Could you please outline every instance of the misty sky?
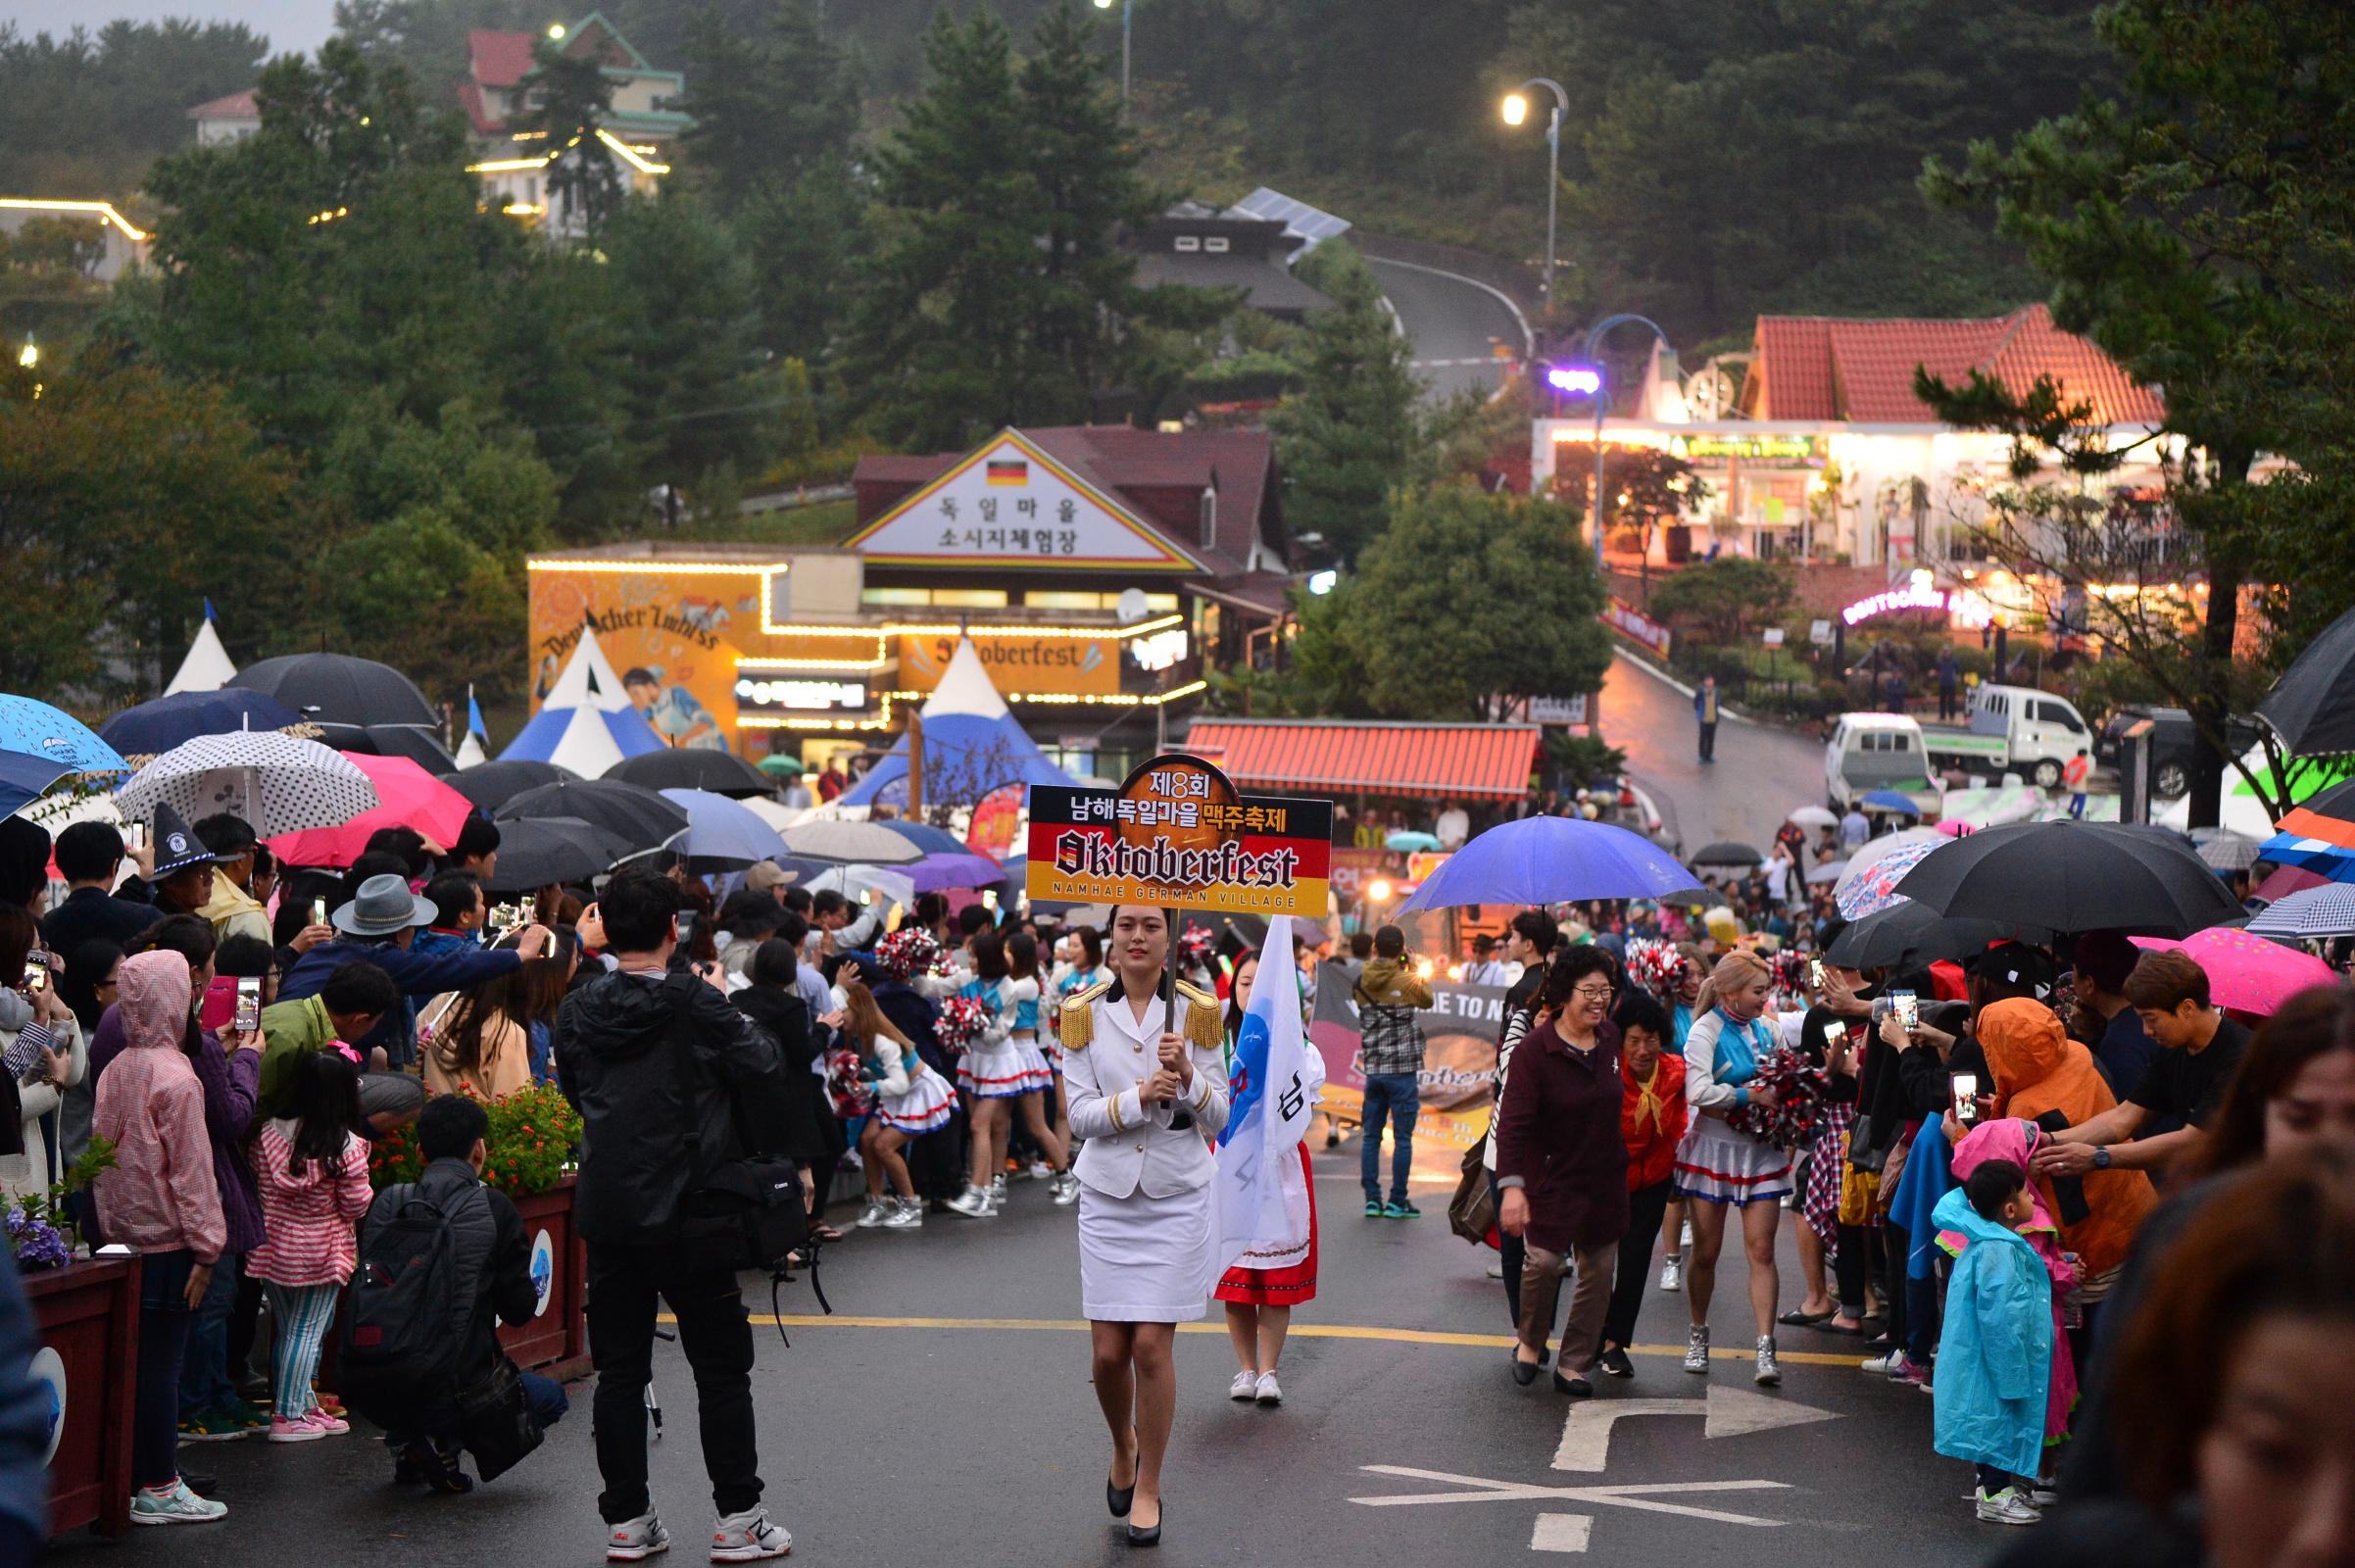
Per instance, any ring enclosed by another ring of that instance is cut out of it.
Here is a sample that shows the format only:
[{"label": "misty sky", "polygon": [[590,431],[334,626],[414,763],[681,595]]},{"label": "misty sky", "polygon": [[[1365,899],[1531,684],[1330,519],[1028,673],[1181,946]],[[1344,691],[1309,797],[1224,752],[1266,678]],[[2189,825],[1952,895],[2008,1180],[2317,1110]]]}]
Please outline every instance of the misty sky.
[{"label": "misty sky", "polygon": [[273,53],[315,50],[332,31],[333,0],[0,0],[0,22],[13,23],[20,31],[64,33],[77,24],[93,31],[112,20],[153,21],[175,16],[241,22],[270,38]]}]

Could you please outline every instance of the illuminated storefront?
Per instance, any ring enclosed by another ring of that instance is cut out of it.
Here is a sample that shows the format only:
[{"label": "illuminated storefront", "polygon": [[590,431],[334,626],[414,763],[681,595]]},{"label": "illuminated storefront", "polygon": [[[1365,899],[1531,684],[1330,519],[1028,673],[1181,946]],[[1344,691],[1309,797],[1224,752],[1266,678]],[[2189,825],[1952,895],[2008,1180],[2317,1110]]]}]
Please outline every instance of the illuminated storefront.
[{"label": "illuminated storefront", "polygon": [[544,696],[584,624],[592,624],[634,702],[674,744],[786,752],[811,762],[839,751],[888,746],[908,707],[937,684],[959,634],[969,635],[1003,696],[1039,744],[1066,765],[1101,773],[1151,749],[1158,709],[1191,712],[1212,669],[1237,662],[1284,610],[1286,545],[1271,449],[1264,435],[1234,431],[1205,435],[1082,427],[1003,433],[967,455],[862,460],[857,474],[857,523],[844,546],[818,549],[640,543],[535,557],[530,561],[533,698]]}]

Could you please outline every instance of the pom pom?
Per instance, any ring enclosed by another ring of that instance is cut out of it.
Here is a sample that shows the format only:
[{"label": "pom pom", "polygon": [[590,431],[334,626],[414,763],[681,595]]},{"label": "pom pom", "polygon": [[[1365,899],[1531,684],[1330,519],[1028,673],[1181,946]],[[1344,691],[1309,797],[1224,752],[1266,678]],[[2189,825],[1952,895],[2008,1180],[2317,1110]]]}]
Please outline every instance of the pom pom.
[{"label": "pom pom", "polygon": [[935,1033],[943,1048],[953,1054],[960,1054],[982,1035],[995,1014],[993,1010],[975,997],[952,997],[940,1003],[940,1013],[935,1025]]},{"label": "pom pom", "polygon": [[1744,1086],[1754,1092],[1762,1088],[1773,1091],[1777,1101],[1772,1106],[1750,1105],[1734,1112],[1728,1119],[1731,1127],[1780,1149],[1791,1150],[1813,1145],[1821,1118],[1825,1084],[1825,1075],[1800,1053],[1788,1047],[1774,1049],[1759,1062],[1756,1076]]},{"label": "pom pom", "polygon": [[936,968],[945,961],[941,947],[929,933],[915,926],[905,926],[882,939],[875,948],[876,957],[890,978],[905,982],[913,976]]},{"label": "pom pom", "polygon": [[1676,982],[1684,961],[1673,943],[1655,938],[1635,938],[1625,943],[1625,960],[1628,971],[1639,985],[1663,1001],[1673,1000],[1676,994]]}]

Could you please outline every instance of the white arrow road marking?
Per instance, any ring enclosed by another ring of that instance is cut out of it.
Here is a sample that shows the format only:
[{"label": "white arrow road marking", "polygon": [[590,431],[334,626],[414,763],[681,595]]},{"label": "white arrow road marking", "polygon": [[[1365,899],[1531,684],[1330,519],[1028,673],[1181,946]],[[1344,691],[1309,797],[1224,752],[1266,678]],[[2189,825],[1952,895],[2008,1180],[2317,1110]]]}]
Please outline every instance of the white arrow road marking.
[{"label": "white arrow road marking", "polygon": [[1560,1553],[1584,1553],[1588,1551],[1593,1521],[1590,1515],[1544,1513],[1537,1517],[1530,1544],[1531,1550]]},{"label": "white arrow road marking", "polygon": [[1566,1415],[1563,1435],[1551,1465],[1554,1470],[1596,1473],[1605,1470],[1611,1430],[1623,1416],[1704,1415],[1706,1439],[1741,1436],[1785,1427],[1836,1419],[1839,1413],[1731,1388],[1710,1387],[1704,1400],[1692,1398],[1618,1399],[1572,1404]]},{"label": "white arrow road marking", "polygon": [[1761,1518],[1656,1499],[1663,1496],[1731,1492],[1790,1490],[1786,1483],[1768,1480],[1714,1481],[1585,1487],[1554,1487],[1507,1482],[1410,1467],[1376,1465],[1359,1467],[1367,1472],[1445,1484],[1473,1490],[1449,1492],[1352,1497],[1349,1501],[1374,1506],[1481,1501],[1543,1499],[1620,1507],[1744,1526],[1779,1528],[1788,1521]]}]

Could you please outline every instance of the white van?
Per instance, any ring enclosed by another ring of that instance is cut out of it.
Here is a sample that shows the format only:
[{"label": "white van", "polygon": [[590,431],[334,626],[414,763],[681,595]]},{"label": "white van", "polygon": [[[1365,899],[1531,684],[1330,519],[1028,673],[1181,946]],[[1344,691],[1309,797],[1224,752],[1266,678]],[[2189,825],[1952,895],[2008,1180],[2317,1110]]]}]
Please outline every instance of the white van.
[{"label": "white van", "polygon": [[1910,716],[1859,710],[1841,715],[1827,746],[1825,764],[1828,801],[1833,809],[1842,811],[1871,792],[1889,789],[1905,796],[1926,809],[1937,805],[1941,795],[1932,780],[1922,727]]},{"label": "white van", "polygon": [[2089,725],[2068,700],[2033,688],[1984,684],[1974,693],[1968,730],[1931,725],[1923,733],[1933,760],[1951,760],[1964,767],[1994,772],[2012,768],[2031,775],[2037,786],[2049,789],[2060,784],[2065,765],[2081,751],[2091,753],[2095,740]]}]

